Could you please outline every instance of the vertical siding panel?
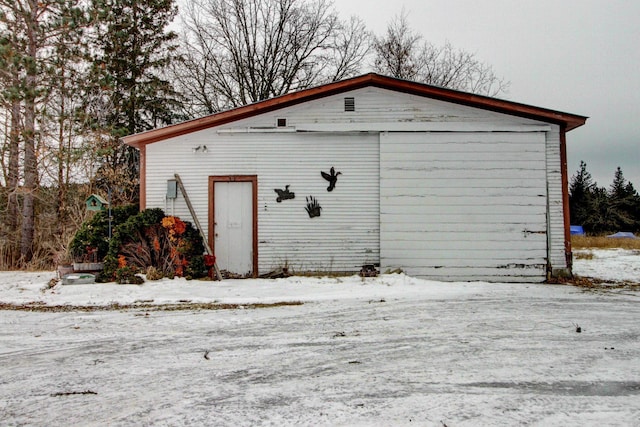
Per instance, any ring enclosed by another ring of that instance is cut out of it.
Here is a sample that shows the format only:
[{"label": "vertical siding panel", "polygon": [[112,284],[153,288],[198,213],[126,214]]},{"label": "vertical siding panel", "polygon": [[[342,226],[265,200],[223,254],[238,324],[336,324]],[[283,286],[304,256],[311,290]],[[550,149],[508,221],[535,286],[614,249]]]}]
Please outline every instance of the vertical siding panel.
[{"label": "vertical siding panel", "polygon": [[544,132],[518,133],[505,132],[469,133],[461,132],[417,133],[383,133],[380,138],[381,154],[381,264],[383,268],[401,267],[409,274],[449,280],[542,281],[545,277],[547,252],[546,221],[547,203]]},{"label": "vertical siding panel", "polygon": [[562,180],[560,146],[560,133],[558,125],[553,125],[552,130],[546,133],[545,147],[546,153],[546,164],[548,193],[549,254],[549,261],[551,269],[563,269],[567,267],[566,262],[564,242],[564,224],[562,190]]}]

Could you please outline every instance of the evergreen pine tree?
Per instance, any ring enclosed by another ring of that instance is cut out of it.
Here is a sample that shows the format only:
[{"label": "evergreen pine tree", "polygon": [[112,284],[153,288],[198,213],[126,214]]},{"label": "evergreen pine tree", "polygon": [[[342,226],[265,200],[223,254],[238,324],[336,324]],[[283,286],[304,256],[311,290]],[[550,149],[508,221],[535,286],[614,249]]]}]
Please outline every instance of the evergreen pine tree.
[{"label": "evergreen pine tree", "polygon": [[628,181],[626,191],[630,196],[631,206],[629,210],[633,219],[634,219],[634,223],[632,227],[632,231],[636,232],[640,232],[640,195],[635,189],[632,183]]},{"label": "evergreen pine tree", "polygon": [[634,214],[637,202],[638,194],[631,183],[627,182],[620,167],[618,167],[615,173],[613,182],[608,193],[608,198],[611,214],[609,220],[610,229],[613,231],[632,231],[637,227],[638,221]]},{"label": "evergreen pine tree", "polygon": [[182,110],[178,95],[170,82],[163,77],[162,73],[175,59],[177,33],[165,31],[177,12],[173,0],[92,0],[92,11],[96,21],[94,69],[95,90],[103,96],[102,104],[107,106],[97,125],[104,131],[99,152],[102,162],[97,174],[97,182],[112,189],[115,202],[137,202],[138,196],[139,156],[137,150],[120,143],[119,137],[152,129],[178,120],[177,112]]},{"label": "evergreen pine tree", "polygon": [[594,187],[590,205],[589,213],[583,224],[584,228],[590,233],[599,234],[612,231],[611,224],[612,211],[609,202],[608,194],[605,188]]},{"label": "evergreen pine tree", "polygon": [[569,190],[570,194],[569,201],[571,224],[580,225],[584,225],[589,222],[589,218],[592,214],[594,201],[594,191],[596,187],[591,175],[586,169],[586,163],[581,160],[579,169],[576,174],[572,177]]}]

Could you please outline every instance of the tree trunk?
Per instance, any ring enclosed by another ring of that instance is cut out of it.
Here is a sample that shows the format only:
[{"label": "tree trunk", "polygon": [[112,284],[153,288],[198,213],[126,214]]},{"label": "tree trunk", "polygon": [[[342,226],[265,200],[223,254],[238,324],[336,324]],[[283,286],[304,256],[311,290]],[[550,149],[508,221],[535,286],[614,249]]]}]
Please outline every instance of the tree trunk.
[{"label": "tree trunk", "polygon": [[19,157],[20,135],[20,102],[13,99],[11,107],[11,125],[9,143],[8,176],[7,179],[8,201],[8,212],[7,224],[9,233],[15,236],[18,226],[18,198],[19,176]]},{"label": "tree trunk", "polygon": [[22,217],[21,251],[20,252],[21,262],[25,264],[32,260],[33,252],[33,247],[35,223],[35,194],[37,183],[37,174],[35,146],[35,107],[33,99],[28,99],[26,103],[25,112],[24,155],[24,182],[23,189],[24,197],[23,201]]},{"label": "tree trunk", "polygon": [[19,203],[18,195],[19,189],[19,161],[20,139],[20,109],[21,105],[19,100],[13,100],[11,104],[10,119],[9,152],[7,183],[7,238],[6,257],[4,261],[7,265],[14,266],[18,257],[18,253],[19,231],[18,227]]},{"label": "tree trunk", "polygon": [[23,139],[24,143],[24,183],[23,187],[24,195],[22,214],[23,218],[20,253],[21,262],[23,265],[31,261],[33,254],[34,233],[35,225],[35,193],[37,186],[37,162],[35,148],[35,120],[36,108],[35,103],[36,97],[37,63],[37,43],[38,25],[37,19],[38,3],[34,0],[29,0],[30,13],[25,16],[28,45],[26,73],[26,84]]},{"label": "tree trunk", "polygon": [[[58,188],[56,204],[56,217],[58,226],[57,230],[62,236],[63,232],[63,224],[65,223],[66,199],[67,182],[65,179],[65,166],[67,169],[70,165],[66,162],[67,158],[65,155],[65,136],[64,132],[65,118],[65,90],[65,79],[62,79],[61,83],[60,108],[58,124],[59,128],[58,143]],[[64,68],[62,68],[59,73],[64,76]]]}]

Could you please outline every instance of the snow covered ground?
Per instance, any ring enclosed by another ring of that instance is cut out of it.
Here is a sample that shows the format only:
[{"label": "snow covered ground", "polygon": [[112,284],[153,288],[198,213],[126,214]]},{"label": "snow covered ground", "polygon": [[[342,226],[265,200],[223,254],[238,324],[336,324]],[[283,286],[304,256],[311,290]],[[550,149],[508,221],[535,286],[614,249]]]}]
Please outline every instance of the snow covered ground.
[{"label": "snow covered ground", "polygon": [[638,283],[640,282],[640,250],[616,249],[597,250],[591,249],[576,250],[574,254],[589,254],[593,256],[593,259],[574,259],[574,272],[580,276],[593,277],[599,278],[604,280],[619,281],[628,281]]},{"label": "snow covered ground", "polygon": [[[207,282],[179,280],[148,282],[140,286],[107,284],[46,286],[54,273],[0,272],[0,303],[35,307],[76,306],[76,310],[55,312],[0,310],[0,425],[175,425],[343,425],[382,426],[395,425],[454,426],[555,425],[640,426],[640,292],[631,288],[590,290],[564,285],[553,285],[428,282],[398,274],[371,278],[300,278]],[[640,254],[629,251],[593,251],[593,259],[575,261],[575,273],[604,279],[640,282]],[[239,304],[239,308],[223,310],[198,310],[193,303]],[[88,311],[87,306],[102,307],[117,304],[139,308]],[[250,308],[253,303],[300,302],[296,305]],[[187,310],[157,310],[157,304],[179,304]]]}]

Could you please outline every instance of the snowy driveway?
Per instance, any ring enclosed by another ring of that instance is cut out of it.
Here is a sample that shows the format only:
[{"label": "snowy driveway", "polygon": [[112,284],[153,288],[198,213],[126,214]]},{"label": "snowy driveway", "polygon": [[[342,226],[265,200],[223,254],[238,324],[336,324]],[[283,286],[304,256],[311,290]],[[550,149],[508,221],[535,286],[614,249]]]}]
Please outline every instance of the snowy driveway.
[{"label": "snowy driveway", "polygon": [[[447,284],[417,281],[409,285],[384,282],[324,284],[340,291],[328,292],[301,305],[275,308],[207,311],[147,311],[141,310],[47,313],[0,311],[0,425],[224,425],[366,425],[487,426],[522,425],[640,425],[640,292],[596,293],[569,286],[469,283]],[[323,288],[308,282],[309,289]]]}]

